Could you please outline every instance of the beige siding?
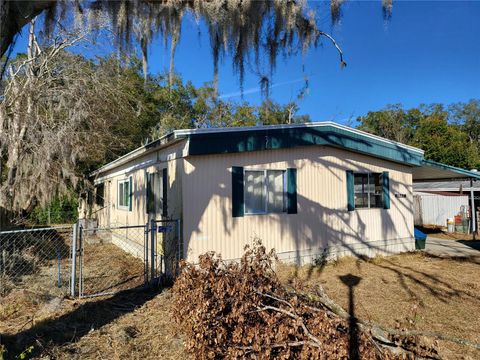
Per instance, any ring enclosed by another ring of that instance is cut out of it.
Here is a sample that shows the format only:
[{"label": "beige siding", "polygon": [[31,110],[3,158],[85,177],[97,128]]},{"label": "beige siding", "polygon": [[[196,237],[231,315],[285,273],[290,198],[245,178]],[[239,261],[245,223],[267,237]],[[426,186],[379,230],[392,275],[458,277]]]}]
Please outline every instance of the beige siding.
[{"label": "beige siding", "polygon": [[[177,219],[181,217],[181,182],[182,158],[185,145],[185,141],[168,148],[147,154],[131,161],[123,165],[101,174],[97,180],[105,184],[105,207],[99,210],[98,206],[94,206],[92,217],[97,219],[100,227],[130,225],[143,225],[149,220],[146,211],[146,182],[145,173],[159,171],[167,167],[168,177],[168,210],[170,218]],[[133,182],[132,211],[122,209],[118,207],[118,181],[129,178],[131,175]]]},{"label": "beige siding", "polygon": [[[241,256],[244,246],[257,238],[261,239],[267,248],[275,248],[280,257],[301,261],[306,257],[310,260],[328,247],[332,253],[352,253],[372,255],[379,253],[393,253],[413,249],[412,177],[410,167],[334,148],[318,146],[247,153],[188,157],[184,159],[184,174],[182,178],[185,257],[194,262],[200,254],[213,250],[221,253],[224,259],[234,259]],[[260,169],[285,169],[289,167],[297,167],[298,214],[247,215],[237,218],[232,218],[231,193],[231,166]],[[391,206],[390,210],[378,209],[368,209],[347,212],[346,170],[379,172],[390,171]],[[406,198],[395,198],[394,193],[406,194]]]}]

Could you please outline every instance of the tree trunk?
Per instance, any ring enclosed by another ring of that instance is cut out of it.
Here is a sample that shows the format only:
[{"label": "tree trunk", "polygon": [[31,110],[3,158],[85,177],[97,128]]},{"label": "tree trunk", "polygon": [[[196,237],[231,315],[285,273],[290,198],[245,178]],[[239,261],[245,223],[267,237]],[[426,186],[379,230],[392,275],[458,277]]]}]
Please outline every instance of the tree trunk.
[{"label": "tree trunk", "polygon": [[0,0],[0,57],[4,55],[8,48],[12,43],[15,35],[28,23],[39,14],[43,11],[55,5],[57,1],[55,0],[46,0],[20,1]]}]

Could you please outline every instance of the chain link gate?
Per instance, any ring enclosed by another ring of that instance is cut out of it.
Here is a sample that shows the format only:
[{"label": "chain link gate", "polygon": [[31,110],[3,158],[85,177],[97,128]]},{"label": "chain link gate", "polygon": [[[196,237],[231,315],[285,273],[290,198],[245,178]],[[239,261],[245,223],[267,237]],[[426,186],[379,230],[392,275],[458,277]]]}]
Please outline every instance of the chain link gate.
[{"label": "chain link gate", "polygon": [[150,223],[150,255],[146,259],[152,259],[150,265],[150,274],[146,273],[146,282],[157,279],[160,281],[167,282],[171,281],[175,276],[178,270],[178,263],[181,257],[181,241],[180,230],[181,232],[180,220],[152,220]]},{"label": "chain link gate", "polygon": [[173,278],[177,270],[177,266],[180,253],[180,220],[152,220],[148,224],[140,225],[101,227],[78,227],[76,244],[78,248],[72,247],[72,253],[76,254],[76,261],[72,261],[72,297],[77,295],[77,275],[78,273],[78,296],[85,297],[111,295],[117,292],[142,286],[149,283],[169,281]]}]

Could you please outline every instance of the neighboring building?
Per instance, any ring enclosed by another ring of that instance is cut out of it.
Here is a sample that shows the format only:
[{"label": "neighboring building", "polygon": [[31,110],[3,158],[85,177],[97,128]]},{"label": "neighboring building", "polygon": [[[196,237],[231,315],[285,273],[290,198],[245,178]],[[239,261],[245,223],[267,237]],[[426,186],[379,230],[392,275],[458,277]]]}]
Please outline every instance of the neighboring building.
[{"label": "neighboring building", "polygon": [[177,130],[102,167],[93,173],[97,190],[97,204],[85,212],[97,219],[100,226],[144,224],[151,219],[180,219],[182,239],[180,246],[182,257],[195,262],[200,254],[215,250],[225,259],[238,259],[243,253],[244,246],[259,237],[267,248],[274,248],[281,259],[289,259],[301,263],[323,256],[392,254],[414,249],[413,181],[448,177],[479,178],[478,174],[463,170],[425,161],[422,150],[375,136],[355,129],[329,122],[299,125],[265,126],[243,128]]},{"label": "neighboring building", "polygon": [[[433,191],[429,192],[420,192],[414,191],[414,222],[416,226],[434,225],[436,226],[447,227],[447,219],[454,219],[454,217],[460,214],[467,214],[469,207],[469,196],[450,192]],[[414,190],[416,184],[414,184]]]},{"label": "neighboring building", "polygon": [[[467,208],[469,216],[471,214],[470,210],[473,203],[476,210],[473,214],[474,216],[470,230],[476,231],[478,229],[478,225],[480,200],[480,183],[474,178],[467,179],[461,178],[456,178],[454,179],[435,179],[440,181],[431,181],[415,183],[413,188],[415,192],[432,193],[437,193],[445,195],[458,195],[468,199],[468,206]],[[441,211],[451,213],[453,209],[452,208],[459,199],[448,198],[444,200],[449,202],[448,206],[445,201]],[[476,170],[469,172],[479,174]],[[433,213],[429,211],[431,215]]]}]

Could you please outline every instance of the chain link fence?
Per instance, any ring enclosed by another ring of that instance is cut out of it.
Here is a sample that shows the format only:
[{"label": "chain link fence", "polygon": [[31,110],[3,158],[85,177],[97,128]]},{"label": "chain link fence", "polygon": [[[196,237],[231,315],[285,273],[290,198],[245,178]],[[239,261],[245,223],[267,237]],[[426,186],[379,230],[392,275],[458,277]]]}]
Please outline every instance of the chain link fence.
[{"label": "chain link fence", "polygon": [[0,231],[0,296],[5,296],[14,289],[19,288],[28,289],[34,292],[43,294],[47,296],[62,296],[67,294],[69,290],[71,265],[72,226],[6,231]]},{"label": "chain link fence", "polygon": [[140,286],[145,283],[145,266],[144,262],[145,256],[145,243],[147,235],[144,224],[139,226],[123,226],[103,228],[81,228],[80,233],[79,282],[79,293],[80,297],[108,295],[123,290]]},{"label": "chain link fence", "polygon": [[25,289],[48,298],[68,295],[84,297],[107,295],[157,281],[169,281],[175,276],[181,251],[180,221],[176,220],[156,220],[144,225],[101,227],[95,226],[85,226],[87,222],[68,226],[6,231],[0,231],[0,297],[4,297],[15,289]]},{"label": "chain link fence", "polygon": [[167,281],[173,278],[176,272],[179,255],[180,224],[179,220],[156,220],[144,225],[100,227],[86,225],[79,230],[80,236],[78,258],[79,297],[87,297],[107,295],[120,291],[140,286],[155,281]]}]

